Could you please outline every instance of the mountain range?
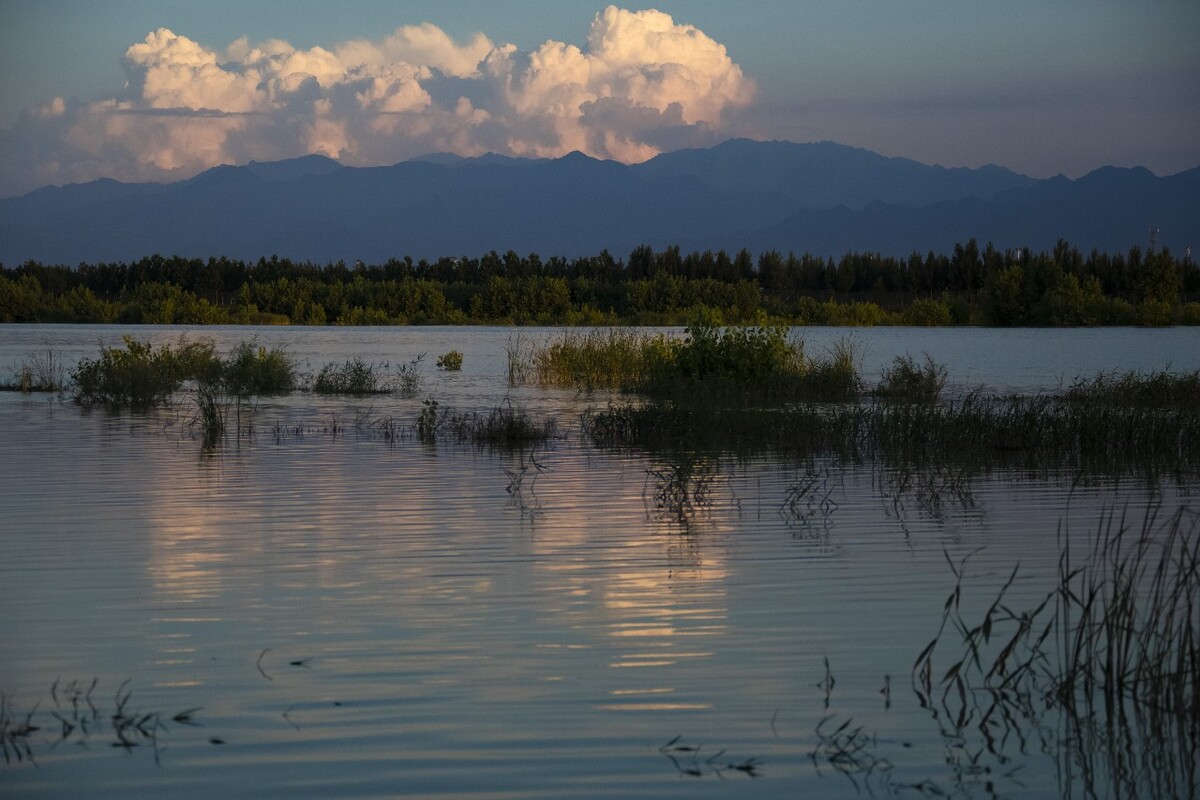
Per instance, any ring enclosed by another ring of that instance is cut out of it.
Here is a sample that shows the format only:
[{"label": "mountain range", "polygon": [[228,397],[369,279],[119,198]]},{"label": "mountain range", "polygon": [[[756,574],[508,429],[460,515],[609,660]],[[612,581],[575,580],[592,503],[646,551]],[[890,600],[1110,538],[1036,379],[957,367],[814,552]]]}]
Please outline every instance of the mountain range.
[{"label": "mountain range", "polygon": [[168,184],[123,183],[108,179],[39,190],[0,201],[0,262],[11,267],[28,260],[55,263],[130,261],[154,253],[192,257],[226,256],[252,260],[275,254],[296,260],[380,263],[392,257],[476,256],[491,250],[566,256],[593,255],[605,249],[621,257],[638,245],[678,245],[684,250],[776,250],[836,257],[853,250],[905,256],[912,252],[946,252],[971,238],[998,246],[1049,249],[1061,238],[1082,250],[1116,252],[1147,245],[1152,228],[1158,243],[1180,253],[1190,243],[1200,244],[1200,167],[1162,178],[1145,169],[1105,167],[1077,179],[1034,179],[1000,167],[944,168],[832,143],[759,142],[741,139],[708,148],[674,151],[633,166],[572,153],[557,159],[522,159],[490,154],[473,158],[434,154],[384,167],[349,167],[318,155],[276,162],[214,167],[190,179]]}]

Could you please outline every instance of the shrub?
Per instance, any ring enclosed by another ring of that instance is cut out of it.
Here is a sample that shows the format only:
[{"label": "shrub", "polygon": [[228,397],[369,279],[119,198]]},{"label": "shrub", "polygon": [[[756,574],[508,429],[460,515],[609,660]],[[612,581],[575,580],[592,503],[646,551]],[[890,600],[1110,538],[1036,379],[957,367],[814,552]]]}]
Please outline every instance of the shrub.
[{"label": "shrub", "polygon": [[707,325],[693,325],[687,329],[688,337],[656,361],[647,379],[639,388],[651,394],[670,394],[680,398],[731,397],[752,401],[802,399],[825,400],[845,400],[857,398],[862,390],[853,346],[844,341],[835,346],[827,360],[817,360],[806,356],[802,342],[791,343],[786,326],[765,326],[722,329]]},{"label": "shrub", "polygon": [[894,359],[892,366],[884,371],[881,381],[875,392],[877,396],[904,401],[930,403],[937,401],[948,377],[946,368],[934,362],[930,356],[926,353],[924,366],[918,366],[910,355],[898,356]]},{"label": "shrub", "polygon": [[81,359],[72,377],[75,383],[75,400],[82,403],[95,403],[147,405],[163,401],[187,380],[211,383],[218,379],[222,368],[211,341],[187,342],[181,339],[174,351],[168,344],[156,349],[148,342],[139,342],[130,335],[123,338],[125,348],[102,348],[98,359]]},{"label": "shrub", "polygon": [[900,315],[904,324],[914,326],[949,326],[953,323],[951,305],[947,301],[928,298],[918,298]]},{"label": "shrub", "polygon": [[437,359],[436,366],[440,369],[448,371],[457,371],[461,369],[463,358],[463,354],[456,350],[452,350]]}]

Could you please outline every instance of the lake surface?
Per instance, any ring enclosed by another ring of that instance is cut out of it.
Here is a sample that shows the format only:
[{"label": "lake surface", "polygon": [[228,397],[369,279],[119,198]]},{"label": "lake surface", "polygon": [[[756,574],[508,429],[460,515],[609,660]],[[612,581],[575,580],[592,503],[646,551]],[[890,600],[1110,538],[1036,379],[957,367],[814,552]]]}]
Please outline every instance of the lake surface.
[{"label": "lake surface", "polygon": [[[208,450],[189,426],[189,400],[143,414],[80,408],[68,399],[0,392],[0,685],[11,726],[29,719],[40,728],[0,765],[0,795],[7,797],[539,797],[1109,797],[1196,792],[1195,752],[1164,752],[1135,731],[1129,747],[1094,742],[1083,749],[1051,712],[1013,721],[995,741],[971,728],[947,736],[945,717],[923,707],[910,685],[916,656],[937,632],[955,577],[948,563],[968,558],[965,612],[984,610],[1019,562],[1011,605],[1033,605],[1054,585],[1061,536],[1083,547],[1114,508],[1139,526],[1148,507],[1163,515],[1196,505],[1197,476],[1090,476],[998,470],[933,487],[879,464],[760,456],[711,460],[708,501],[682,515],[655,506],[655,474],[671,468],[658,454],[598,450],[580,436],[578,414],[608,398],[506,385],[506,348],[555,330],[486,328],[223,328],[0,326],[0,376],[31,355],[52,350],[70,365],[129,334],[158,343],[212,337],[221,352],[246,339],[285,347],[311,369],[353,356],[400,365],[424,353],[423,384],[416,398],[323,398],[303,393],[261,400],[247,414],[254,431]],[[850,335],[870,380],[898,354],[933,355],[956,387],[1044,393],[1101,370],[1200,369],[1200,329],[1157,330],[813,329],[798,332],[818,351]],[[381,419],[410,428],[428,397],[448,409],[485,411],[507,402],[559,419],[562,436],[529,452],[379,435]],[[432,361],[453,348],[465,354],[462,372],[438,373]]]}]

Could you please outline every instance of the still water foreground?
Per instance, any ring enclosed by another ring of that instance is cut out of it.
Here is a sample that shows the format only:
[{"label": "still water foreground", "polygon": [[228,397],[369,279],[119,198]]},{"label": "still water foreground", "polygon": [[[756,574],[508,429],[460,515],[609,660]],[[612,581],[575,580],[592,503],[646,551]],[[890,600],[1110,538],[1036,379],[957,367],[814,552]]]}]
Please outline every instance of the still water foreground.
[{"label": "still water foreground", "polygon": [[[1197,719],[1096,692],[1091,707],[1021,678],[1019,658],[999,677],[988,671],[1060,581],[1065,546],[1079,564],[1098,538],[1124,529],[1158,543],[1194,529],[1196,474],[989,466],[920,468],[828,455],[701,455],[596,448],[580,431],[579,414],[606,399],[505,385],[502,365],[508,330],[382,329],[269,333],[314,364],[353,355],[401,361],[458,347],[465,355],[462,373],[431,373],[417,397],[358,400],[300,395],[260,401],[247,411],[247,431],[206,448],[189,423],[188,401],[149,412],[86,410],[60,398],[0,395],[0,602],[0,688],[3,692],[0,794],[14,797],[209,796],[958,797],[1188,797],[1197,793]],[[1190,331],[1039,332],[1041,339],[997,341],[998,331],[864,333],[868,360],[926,351],[944,360],[953,378],[1024,391],[1052,391],[1051,379],[1107,369],[1195,368],[1200,346]],[[447,408],[484,410],[506,401],[559,421],[559,436],[541,445],[500,449],[418,438],[411,428],[430,396]],[[3,328],[0,357],[12,361],[45,347],[86,355],[130,331],[118,328]],[[1041,650],[1033,645],[1049,623],[1045,608],[1015,652],[1048,662],[1072,646],[1052,631]],[[690,480],[683,503],[672,482]],[[173,342],[178,329],[147,333]],[[231,343],[255,332],[225,330]]]}]

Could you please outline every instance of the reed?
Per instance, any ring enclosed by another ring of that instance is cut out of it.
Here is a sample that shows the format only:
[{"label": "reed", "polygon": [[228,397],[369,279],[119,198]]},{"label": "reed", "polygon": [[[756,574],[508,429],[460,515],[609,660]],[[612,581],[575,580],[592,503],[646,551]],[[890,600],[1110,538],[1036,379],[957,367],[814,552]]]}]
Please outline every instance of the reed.
[{"label": "reed", "polygon": [[709,776],[723,778],[726,773],[738,773],[753,778],[761,776],[762,761],[755,756],[738,760],[728,760],[725,749],[717,750],[710,755],[705,752],[703,745],[694,745],[683,740],[683,735],[677,735],[659,747],[659,752],[668,759],[681,776],[697,778]]},{"label": "reed", "polygon": [[207,448],[213,447],[224,437],[226,430],[226,419],[228,404],[224,401],[218,390],[210,384],[203,383],[198,386],[193,399],[196,405],[196,414],[193,418],[192,425],[200,428],[203,445]]},{"label": "reed", "polygon": [[[132,701],[131,680],[126,680],[115,690],[111,709],[102,707],[103,701],[93,698],[99,682],[94,679],[88,684],[75,680],[69,682],[55,681],[49,692],[53,708],[41,709],[41,700],[23,715],[16,711],[11,695],[0,692],[0,745],[6,764],[25,762],[36,764],[34,744],[45,743],[51,750],[66,742],[86,747],[94,738],[107,738],[111,746],[128,752],[144,747],[151,749],[156,763],[160,763],[162,748],[160,736],[170,732],[172,725],[196,727],[195,714],[202,709],[198,707],[188,708],[167,717],[168,712],[146,711],[136,708]],[[36,742],[32,734],[43,732]]]},{"label": "reed", "polygon": [[64,392],[68,386],[66,368],[61,357],[54,350],[48,350],[44,353],[33,353],[27,356],[15,373],[11,381],[0,385],[0,391],[19,391],[24,393],[41,392]]},{"label": "reed", "polygon": [[[1103,517],[1085,553],[1073,553],[1067,536],[1061,537],[1057,585],[1033,608],[1016,610],[1006,598],[1018,575],[1016,567],[981,617],[970,619],[961,610],[967,582],[967,558],[951,566],[957,581],[944,606],[942,623],[936,636],[920,653],[912,666],[913,686],[923,706],[940,709],[959,735],[969,726],[985,727],[1012,707],[1057,706],[1070,716],[1098,716],[1109,725],[1121,725],[1131,710],[1149,715],[1163,725],[1182,719],[1194,730],[1200,719],[1200,532],[1195,514],[1182,508],[1163,521],[1152,508],[1137,526],[1111,513]],[[935,654],[945,643],[953,660],[948,667],[934,667]]]}]

